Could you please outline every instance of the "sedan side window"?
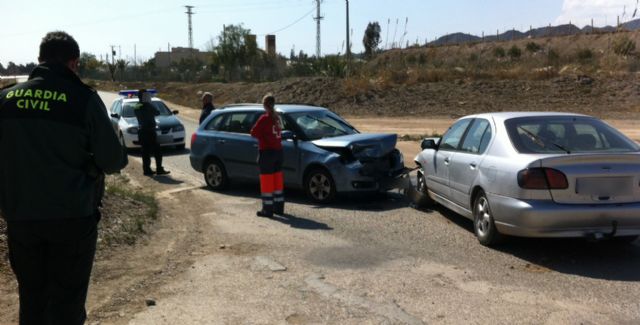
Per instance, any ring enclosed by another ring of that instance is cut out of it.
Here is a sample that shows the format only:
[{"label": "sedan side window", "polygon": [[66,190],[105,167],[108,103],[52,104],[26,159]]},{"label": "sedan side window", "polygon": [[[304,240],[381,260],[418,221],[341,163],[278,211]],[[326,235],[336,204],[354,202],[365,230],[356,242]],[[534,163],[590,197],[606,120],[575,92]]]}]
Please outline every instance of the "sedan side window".
[{"label": "sedan side window", "polygon": [[441,141],[440,140],[439,150],[456,150],[458,147],[464,133],[472,120],[473,119],[465,119],[459,121],[452,125],[449,129],[444,135]]},{"label": "sedan side window", "polygon": [[[490,129],[490,125],[488,121],[484,119],[476,119],[466,135],[462,145],[461,150],[467,152],[477,154],[481,154],[485,150],[491,135]],[[487,130],[489,130],[488,135]]]}]

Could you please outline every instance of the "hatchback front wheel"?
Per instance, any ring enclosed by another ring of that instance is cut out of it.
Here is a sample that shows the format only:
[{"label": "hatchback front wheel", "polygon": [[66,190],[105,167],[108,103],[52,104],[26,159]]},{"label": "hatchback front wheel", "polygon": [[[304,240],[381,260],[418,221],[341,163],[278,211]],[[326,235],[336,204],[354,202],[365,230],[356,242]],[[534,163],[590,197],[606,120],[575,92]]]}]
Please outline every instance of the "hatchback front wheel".
[{"label": "hatchback front wheel", "polygon": [[334,199],[336,192],[335,184],[329,172],[320,168],[316,168],[308,173],[304,183],[305,191],[308,197],[314,201],[320,203],[329,203]]}]

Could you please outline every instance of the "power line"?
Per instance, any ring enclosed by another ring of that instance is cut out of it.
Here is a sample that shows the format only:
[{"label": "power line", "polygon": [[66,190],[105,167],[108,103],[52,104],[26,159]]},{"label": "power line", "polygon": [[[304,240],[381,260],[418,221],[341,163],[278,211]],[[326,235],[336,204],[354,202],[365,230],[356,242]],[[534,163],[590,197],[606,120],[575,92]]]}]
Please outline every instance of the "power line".
[{"label": "power line", "polygon": [[[270,33],[267,33],[270,34],[275,34],[282,31],[287,29],[291,27],[299,22],[303,19],[310,15],[315,10],[317,10],[314,8],[312,9],[302,16],[288,25],[284,27]],[[267,35],[267,34],[262,34],[258,36],[262,36]]]}]

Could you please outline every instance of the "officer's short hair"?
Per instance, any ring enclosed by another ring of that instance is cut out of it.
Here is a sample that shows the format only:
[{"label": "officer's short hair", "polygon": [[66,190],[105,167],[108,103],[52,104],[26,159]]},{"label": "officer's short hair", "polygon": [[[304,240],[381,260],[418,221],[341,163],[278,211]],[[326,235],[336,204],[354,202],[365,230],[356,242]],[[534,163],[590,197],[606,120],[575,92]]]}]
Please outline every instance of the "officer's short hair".
[{"label": "officer's short hair", "polygon": [[43,38],[40,44],[39,57],[39,62],[56,63],[60,63],[65,64],[70,61],[80,57],[80,52],[79,45],[72,36],[62,31],[54,31],[46,34]]},{"label": "officer's short hair", "polygon": [[267,93],[263,98],[262,103],[263,101],[263,105],[266,105],[272,107],[275,105],[275,98],[272,93]]},{"label": "officer's short hair", "polygon": [[204,92],[201,98],[202,99],[206,99],[204,98],[209,97],[213,98],[213,96],[211,92]]}]

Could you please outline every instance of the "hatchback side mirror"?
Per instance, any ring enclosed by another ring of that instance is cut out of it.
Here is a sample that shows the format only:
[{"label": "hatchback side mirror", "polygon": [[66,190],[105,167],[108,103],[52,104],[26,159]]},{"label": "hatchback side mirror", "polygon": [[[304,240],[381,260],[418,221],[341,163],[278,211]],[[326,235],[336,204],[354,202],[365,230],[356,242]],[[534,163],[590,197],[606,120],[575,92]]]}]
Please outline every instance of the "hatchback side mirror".
[{"label": "hatchback side mirror", "polygon": [[429,149],[437,149],[439,140],[439,138],[425,138],[421,143],[421,148],[422,150]]},{"label": "hatchback side mirror", "polygon": [[296,140],[295,133],[289,130],[285,130],[281,132],[281,138],[284,140]]},{"label": "hatchback side mirror", "polygon": [[178,110],[174,110],[171,112],[175,115],[178,115],[179,113],[179,111]]}]

